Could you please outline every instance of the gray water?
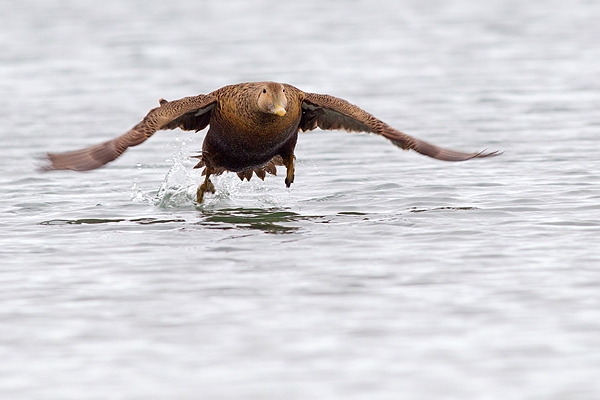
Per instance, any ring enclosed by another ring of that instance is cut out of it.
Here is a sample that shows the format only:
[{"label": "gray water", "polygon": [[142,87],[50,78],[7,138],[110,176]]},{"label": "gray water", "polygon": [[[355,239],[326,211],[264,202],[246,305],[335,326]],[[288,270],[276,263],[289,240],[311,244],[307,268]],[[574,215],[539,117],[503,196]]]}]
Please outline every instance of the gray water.
[{"label": "gray water", "polygon": [[[19,1],[2,1],[0,16],[0,135],[2,144],[0,213],[0,398],[12,399],[600,399],[600,53],[600,3],[593,1],[266,1]],[[214,179],[218,192],[199,207],[192,200],[201,177],[188,157],[200,149],[204,132],[163,131],[105,168],[87,173],[60,172],[41,174],[35,171],[35,157],[47,151],[64,151],[94,144],[127,131],[164,97],[170,100],[211,91],[225,84],[257,80],[290,82],[303,90],[337,95],[359,105],[400,130],[436,144],[465,151],[504,150],[502,157],[452,164],[401,151],[379,136],[317,131],[299,136],[296,182],[286,190],[282,175],[242,183],[232,174]]]}]

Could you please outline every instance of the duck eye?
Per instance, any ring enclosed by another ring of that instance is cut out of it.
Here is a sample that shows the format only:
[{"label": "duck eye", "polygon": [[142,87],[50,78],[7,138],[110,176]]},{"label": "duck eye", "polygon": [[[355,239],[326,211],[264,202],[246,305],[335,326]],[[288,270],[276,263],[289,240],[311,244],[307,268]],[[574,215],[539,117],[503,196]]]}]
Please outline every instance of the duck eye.
[{"label": "duck eye", "polygon": [[262,93],[263,91],[263,93],[267,93],[266,89],[263,89]]}]

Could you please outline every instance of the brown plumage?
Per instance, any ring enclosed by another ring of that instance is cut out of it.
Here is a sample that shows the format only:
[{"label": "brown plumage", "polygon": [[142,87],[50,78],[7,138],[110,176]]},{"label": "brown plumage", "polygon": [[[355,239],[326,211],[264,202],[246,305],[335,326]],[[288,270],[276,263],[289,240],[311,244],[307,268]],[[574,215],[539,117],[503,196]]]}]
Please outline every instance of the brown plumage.
[{"label": "brown plumage", "polygon": [[413,150],[430,157],[446,161],[461,161],[499,155],[499,152],[487,152],[466,153],[445,149],[415,138],[398,131],[356,106],[342,99],[327,95],[303,92],[291,85],[272,82],[253,82],[226,86],[206,95],[193,96],[170,102],[163,99],[159,100],[160,106],[151,110],[143,120],[126,133],[112,140],[83,149],[64,153],[47,153],[48,164],[42,170],[67,170],[84,171],[98,168],[116,159],[129,147],[139,145],[159,130],[176,128],[199,131],[210,125],[202,146],[202,153],[195,168],[204,167],[204,181],[197,191],[197,202],[201,202],[206,191],[214,193],[215,189],[209,178],[227,171],[236,172],[240,178],[250,180],[253,174],[264,180],[266,173],[276,175],[276,165],[284,165],[287,170],[285,182],[288,188],[294,180],[294,151],[299,131],[313,130],[318,127],[325,130],[338,129],[355,132],[367,132],[381,135],[403,150]]}]

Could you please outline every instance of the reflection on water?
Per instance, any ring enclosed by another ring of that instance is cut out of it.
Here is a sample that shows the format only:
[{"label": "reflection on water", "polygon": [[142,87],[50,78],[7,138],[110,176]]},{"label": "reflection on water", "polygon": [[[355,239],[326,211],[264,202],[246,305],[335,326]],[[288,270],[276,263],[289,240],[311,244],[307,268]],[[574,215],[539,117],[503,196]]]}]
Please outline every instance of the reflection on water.
[{"label": "reflection on water", "polygon": [[[301,228],[300,223],[304,221],[322,219],[323,217],[308,216],[280,209],[236,208],[232,209],[210,210],[200,210],[200,221],[193,224],[215,229],[227,230],[232,229],[242,229],[259,230],[271,234],[287,234],[296,232]],[[55,226],[66,225],[94,225],[128,223],[144,225],[178,223],[185,224],[191,222],[181,218],[164,219],[148,217],[141,218],[89,218],[67,219],[53,219],[40,222],[39,225]]]},{"label": "reflection on water", "polygon": [[83,218],[81,219],[75,219],[71,220],[63,219],[55,219],[41,222],[40,225],[87,225],[117,223],[125,222],[129,222],[144,225],[159,224],[179,222],[186,222],[182,219],[168,219],[146,218],[125,219],[123,218],[112,219],[102,218]]},{"label": "reflection on water", "polygon": [[418,213],[436,211],[442,211],[446,210],[455,211],[459,211],[476,210],[479,208],[475,207],[461,207],[441,206],[443,207],[426,208],[422,208],[412,207],[409,211],[409,212],[414,213]]},{"label": "reflection on water", "polygon": [[202,212],[204,219],[197,224],[212,228],[221,229],[245,229],[260,230],[266,233],[273,234],[286,234],[293,233],[299,230],[301,226],[293,224],[303,221],[320,218],[316,217],[304,216],[291,211],[260,209],[250,209],[238,208],[236,209],[210,210]]}]

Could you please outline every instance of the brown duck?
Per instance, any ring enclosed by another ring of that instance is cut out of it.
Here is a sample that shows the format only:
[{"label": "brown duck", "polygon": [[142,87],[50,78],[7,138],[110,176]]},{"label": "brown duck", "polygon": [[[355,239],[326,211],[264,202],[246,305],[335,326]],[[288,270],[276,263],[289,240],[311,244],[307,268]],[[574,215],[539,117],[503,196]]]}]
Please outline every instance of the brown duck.
[{"label": "brown duck", "polygon": [[201,203],[206,192],[216,192],[209,176],[221,174],[226,171],[236,172],[240,178],[250,180],[254,173],[263,180],[267,172],[276,175],[276,165],[284,165],[287,170],[285,183],[288,188],[294,180],[294,151],[299,131],[313,130],[318,127],[325,130],[340,129],[356,132],[367,132],[381,135],[403,150],[412,150],[433,158],[446,161],[461,161],[498,155],[500,152],[487,152],[466,153],[441,148],[410,136],[396,130],[360,108],[342,99],[322,94],[306,93],[291,85],[272,82],[252,82],[225,86],[206,95],[202,94],[173,101],[159,100],[160,106],[151,110],[144,119],[125,134],[104,143],[71,152],[47,154],[48,163],[42,170],[67,170],[84,171],[98,168],[118,158],[129,147],[139,145],[159,130],[176,128],[198,131],[210,126],[203,143],[200,161],[194,168],[204,167],[205,180],[197,190],[197,201]]}]

